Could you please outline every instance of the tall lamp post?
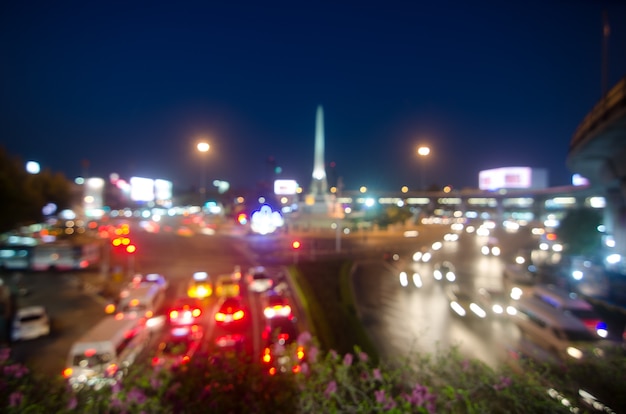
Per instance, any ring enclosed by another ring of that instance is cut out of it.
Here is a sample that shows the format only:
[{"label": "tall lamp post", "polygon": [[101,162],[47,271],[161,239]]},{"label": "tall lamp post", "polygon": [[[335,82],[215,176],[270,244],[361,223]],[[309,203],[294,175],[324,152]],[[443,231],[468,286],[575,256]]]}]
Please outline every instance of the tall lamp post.
[{"label": "tall lamp post", "polygon": [[418,146],[417,151],[418,156],[422,158],[419,163],[420,171],[419,173],[420,177],[420,190],[424,190],[424,161],[426,157],[428,157],[431,151],[430,147],[421,145],[422,146]]},{"label": "tall lamp post", "polygon": [[[206,159],[203,159],[202,162],[202,172],[201,179],[200,194],[205,197],[206,193]],[[203,157],[204,158],[206,157],[206,153],[209,151],[210,147],[209,143],[205,141],[202,141],[197,143],[196,147],[198,152],[200,152]]]}]

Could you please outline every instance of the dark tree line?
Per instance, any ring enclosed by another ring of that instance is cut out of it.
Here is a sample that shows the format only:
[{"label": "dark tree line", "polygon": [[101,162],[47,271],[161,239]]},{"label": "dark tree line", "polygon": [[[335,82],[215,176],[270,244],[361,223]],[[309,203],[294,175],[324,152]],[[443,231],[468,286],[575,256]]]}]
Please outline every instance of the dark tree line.
[{"label": "dark tree line", "polygon": [[42,208],[49,203],[54,203],[58,210],[69,208],[71,201],[71,184],[62,173],[54,173],[46,169],[37,174],[29,174],[25,169],[25,165],[22,160],[7,153],[6,148],[0,147],[0,232],[8,231],[22,225],[41,222],[43,218]]}]

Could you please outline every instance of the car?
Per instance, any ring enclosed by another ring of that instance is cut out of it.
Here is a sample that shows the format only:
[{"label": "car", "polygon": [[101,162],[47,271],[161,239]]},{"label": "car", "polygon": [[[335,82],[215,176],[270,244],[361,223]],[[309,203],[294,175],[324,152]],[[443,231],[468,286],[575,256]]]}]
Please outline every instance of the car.
[{"label": "car", "polygon": [[213,285],[209,276],[207,272],[195,272],[192,277],[187,289],[187,295],[192,298],[205,299],[213,295]]},{"label": "car", "polygon": [[426,263],[430,261],[432,257],[432,253],[429,247],[422,247],[422,248],[414,253],[412,257],[414,262],[422,262]]},{"label": "car", "polygon": [[463,317],[475,316],[481,319],[486,318],[487,314],[485,310],[480,306],[472,295],[466,290],[460,288],[460,285],[447,285],[446,294],[450,303],[450,307],[458,316]]},{"label": "car", "polygon": [[281,373],[296,373],[300,372],[302,363],[305,357],[305,350],[303,345],[297,343],[297,339],[299,334],[296,324],[291,320],[284,318],[282,319],[272,319],[266,325],[262,335],[265,345],[261,357],[262,361],[270,375],[275,375]]},{"label": "car", "polygon": [[487,313],[493,316],[512,315],[516,314],[516,308],[510,304],[511,297],[504,290],[493,290],[485,288],[478,288],[477,300],[478,304],[481,308],[485,309]]},{"label": "car", "polygon": [[214,317],[217,325],[222,326],[227,326],[244,324],[248,319],[246,310],[240,297],[223,297],[218,303],[218,309]]},{"label": "car", "polygon": [[291,307],[288,302],[287,298],[280,294],[272,290],[266,292],[263,301],[264,305],[263,315],[264,313],[265,318],[271,319],[272,318],[289,318],[293,317]]},{"label": "car", "polygon": [[447,261],[443,261],[435,264],[433,272],[433,278],[439,281],[456,282],[456,270],[454,266],[451,262]]},{"label": "car", "polygon": [[190,325],[197,324],[203,313],[203,304],[197,299],[188,297],[177,299],[168,313],[168,320],[171,325]]},{"label": "car", "polygon": [[227,274],[218,276],[215,285],[215,292],[216,296],[221,297],[234,297],[239,296],[240,292],[240,287],[238,281],[234,279],[232,274]]},{"label": "car", "polygon": [[603,321],[601,316],[597,313],[591,304],[576,294],[567,290],[554,285],[549,284],[547,285],[536,285],[532,293],[535,297],[554,308],[560,311],[568,313],[580,320],[592,332],[605,339],[608,334],[606,322]]},{"label": "car", "polygon": [[482,246],[481,249],[481,253],[486,256],[493,256],[495,257],[500,256],[501,252],[501,248],[500,250],[498,239],[491,237],[487,240],[487,243]]},{"label": "car", "polygon": [[248,288],[253,292],[260,293],[264,292],[272,288],[274,282],[272,278],[264,267],[261,266],[250,269],[246,279],[248,284]]},{"label": "car", "polygon": [[152,360],[152,366],[157,367],[170,368],[183,366],[188,363],[191,359],[200,349],[203,343],[204,332],[201,326],[197,325],[189,325],[185,326],[180,326],[172,328],[165,340],[159,343],[157,350]]},{"label": "car", "polygon": [[46,336],[50,334],[50,319],[46,310],[43,306],[29,306],[18,309],[15,315],[13,323],[12,336],[12,341],[28,340],[37,338],[42,336]]},{"label": "car", "polygon": [[148,274],[136,274],[132,279],[129,285],[129,288],[134,288],[138,287],[155,285],[159,286],[163,290],[167,290],[169,283],[163,275],[155,273]]}]

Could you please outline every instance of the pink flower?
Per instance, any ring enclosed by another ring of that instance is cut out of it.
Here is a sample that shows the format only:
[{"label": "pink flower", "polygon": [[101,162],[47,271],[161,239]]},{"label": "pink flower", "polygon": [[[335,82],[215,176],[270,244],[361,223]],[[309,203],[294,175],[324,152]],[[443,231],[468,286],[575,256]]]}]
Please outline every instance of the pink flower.
[{"label": "pink flower", "polygon": [[359,359],[363,362],[367,362],[369,358],[367,354],[364,352],[360,352],[359,355]]},{"label": "pink flower", "polygon": [[331,349],[329,353],[332,359],[334,360],[338,358],[338,355],[336,351]]},{"label": "pink flower", "polygon": [[21,405],[23,398],[23,394],[18,391],[14,391],[16,392],[11,393],[9,397],[9,405],[12,407],[16,407]]},{"label": "pink flower", "polygon": [[510,386],[512,382],[511,378],[509,377],[500,377],[499,382],[493,386],[494,390],[499,391],[504,389]]},{"label": "pink flower", "polygon": [[343,361],[344,365],[348,366],[352,366],[351,365],[353,361],[353,356],[351,353],[347,353],[344,357]]},{"label": "pink flower", "polygon": [[68,410],[72,410],[76,409],[78,403],[76,397],[72,397],[69,401],[67,407]]},{"label": "pink flower", "polygon": [[337,389],[337,385],[335,381],[333,379],[328,385],[325,391],[324,390],[324,395],[328,398],[331,394],[335,393]]},{"label": "pink flower", "polygon": [[130,403],[134,402],[138,404],[143,404],[147,399],[147,398],[143,391],[138,388],[134,387],[127,395],[127,401],[132,402]]},{"label": "pink flower", "polygon": [[311,334],[307,331],[304,331],[299,335],[297,339],[297,343],[301,345],[305,345],[309,343],[310,342],[312,338]]},{"label": "pink flower", "polygon": [[316,361],[319,351],[317,347],[313,346],[312,345],[307,354],[308,361],[312,363]]},{"label": "pink flower", "polygon": [[301,373],[305,375],[307,375],[309,372],[309,365],[305,362],[301,364]]},{"label": "pink flower", "polygon": [[386,399],[384,390],[376,390],[375,393],[375,398],[377,403],[384,403]]},{"label": "pink flower", "polygon": [[375,380],[382,381],[382,376],[380,370],[381,369],[375,368],[373,371],[373,377]]},{"label": "pink flower", "polygon": [[5,362],[9,359],[10,355],[10,348],[1,348],[0,351],[0,363],[4,363]]}]

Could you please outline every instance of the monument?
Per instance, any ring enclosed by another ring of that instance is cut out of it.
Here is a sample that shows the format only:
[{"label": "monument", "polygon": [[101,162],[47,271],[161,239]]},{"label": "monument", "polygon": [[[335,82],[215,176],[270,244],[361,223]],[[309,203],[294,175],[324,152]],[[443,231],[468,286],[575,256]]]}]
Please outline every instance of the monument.
[{"label": "monument", "polygon": [[315,134],[314,160],[311,185],[308,193],[305,198],[305,206],[304,211],[309,214],[327,216],[330,211],[331,202],[330,195],[328,191],[328,185],[325,167],[324,154],[325,139],[324,130],[323,107],[319,105],[316,113]]}]

